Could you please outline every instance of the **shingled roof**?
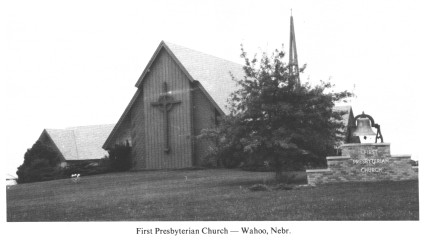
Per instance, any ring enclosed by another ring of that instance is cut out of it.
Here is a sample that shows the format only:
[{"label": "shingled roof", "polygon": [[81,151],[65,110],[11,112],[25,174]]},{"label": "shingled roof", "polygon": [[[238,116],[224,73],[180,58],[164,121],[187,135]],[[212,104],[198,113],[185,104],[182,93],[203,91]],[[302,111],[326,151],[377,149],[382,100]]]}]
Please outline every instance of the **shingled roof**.
[{"label": "shingled roof", "polygon": [[108,124],[106,125],[97,125],[73,127],[62,129],[45,129],[42,135],[47,134],[56,146],[63,156],[65,160],[89,160],[100,159],[107,155],[106,151],[101,148],[103,144],[111,132],[115,124]]},{"label": "shingled roof", "polygon": [[194,50],[171,43],[162,41],[136,84],[136,88],[141,85],[148,70],[153,63],[160,50],[165,49],[177,63],[190,80],[199,82],[204,93],[208,96],[215,106],[219,108],[218,110],[224,113],[229,113],[226,108],[227,100],[231,93],[235,91],[238,85],[232,80],[231,74],[237,79],[242,79],[245,75],[242,65],[217,57]]}]

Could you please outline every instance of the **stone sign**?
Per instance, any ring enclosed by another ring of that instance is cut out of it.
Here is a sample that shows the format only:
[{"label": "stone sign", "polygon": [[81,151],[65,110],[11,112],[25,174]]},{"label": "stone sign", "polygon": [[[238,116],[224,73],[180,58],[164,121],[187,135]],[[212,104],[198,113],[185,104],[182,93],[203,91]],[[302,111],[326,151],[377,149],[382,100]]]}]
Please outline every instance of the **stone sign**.
[{"label": "stone sign", "polygon": [[354,144],[346,144],[341,146],[342,156],[327,157],[328,169],[321,169],[307,170],[307,175],[309,184],[317,184],[337,182],[368,181],[399,180],[418,179],[418,168],[411,165],[411,159],[410,155],[390,155],[390,143],[378,143],[364,144],[356,143]]}]

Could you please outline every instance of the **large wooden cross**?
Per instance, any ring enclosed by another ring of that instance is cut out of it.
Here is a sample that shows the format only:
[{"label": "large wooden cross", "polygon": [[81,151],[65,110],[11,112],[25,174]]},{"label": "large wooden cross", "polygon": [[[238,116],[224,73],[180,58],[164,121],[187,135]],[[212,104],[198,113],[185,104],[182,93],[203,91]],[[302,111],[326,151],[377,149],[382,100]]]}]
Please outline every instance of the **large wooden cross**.
[{"label": "large wooden cross", "polygon": [[152,102],[151,105],[155,107],[158,107],[161,112],[164,113],[164,135],[165,147],[164,151],[167,153],[171,152],[170,151],[169,142],[169,127],[168,112],[172,109],[175,104],[178,104],[182,102],[177,100],[176,100],[168,93],[166,81],[163,84],[163,91],[160,96],[157,102]]}]

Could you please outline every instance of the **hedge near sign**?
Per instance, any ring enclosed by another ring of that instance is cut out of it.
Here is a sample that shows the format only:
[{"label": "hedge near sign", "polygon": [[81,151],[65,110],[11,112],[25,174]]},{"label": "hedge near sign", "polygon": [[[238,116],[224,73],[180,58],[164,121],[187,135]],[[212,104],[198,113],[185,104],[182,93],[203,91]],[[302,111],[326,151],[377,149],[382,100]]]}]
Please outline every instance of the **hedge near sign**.
[{"label": "hedge near sign", "polygon": [[378,143],[362,144],[356,143],[354,144],[346,144],[341,146],[342,156],[327,157],[328,169],[321,169],[307,170],[307,175],[309,184],[317,184],[337,182],[364,181],[374,181],[393,180],[397,181],[401,180],[418,179],[418,168],[411,165],[411,155],[390,155],[390,143]]}]

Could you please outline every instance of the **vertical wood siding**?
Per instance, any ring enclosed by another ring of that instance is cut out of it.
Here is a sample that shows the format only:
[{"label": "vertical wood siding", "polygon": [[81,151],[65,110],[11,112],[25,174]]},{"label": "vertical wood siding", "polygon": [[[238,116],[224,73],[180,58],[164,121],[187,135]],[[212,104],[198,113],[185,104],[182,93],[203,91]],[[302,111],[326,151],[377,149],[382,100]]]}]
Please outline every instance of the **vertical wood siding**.
[{"label": "vertical wood siding", "polygon": [[132,152],[131,156],[132,160],[132,169],[136,170],[141,169],[146,169],[145,144],[145,130],[144,125],[145,119],[144,112],[143,95],[143,91],[135,101],[130,113],[131,117],[131,130],[132,148]]},{"label": "vertical wood siding", "polygon": [[[137,100],[134,107],[135,120],[133,124],[133,146],[135,154],[134,157],[138,159],[145,159],[145,161],[140,160],[140,165],[136,168],[157,169],[183,168],[192,166],[192,157],[191,128],[192,124],[190,104],[191,99],[190,86],[189,80],[167,52],[162,50],[158,55],[143,83],[143,96]],[[174,106],[168,115],[169,119],[169,135],[170,151],[168,154],[164,152],[165,145],[164,132],[164,114],[158,108],[151,105],[152,102],[156,102],[163,90],[163,82],[167,82],[168,90],[174,99],[182,102]],[[141,136],[145,137],[142,142]]]},{"label": "vertical wood siding", "polygon": [[131,129],[131,121],[130,123],[131,118],[131,114],[128,114],[122,123],[117,130],[117,132],[114,136],[114,138],[110,141],[111,143],[106,147],[110,148],[114,147],[114,145],[118,144],[122,144],[122,145],[126,144],[127,140],[130,144],[130,146],[132,146]]},{"label": "vertical wood siding", "polygon": [[[206,129],[215,127],[215,109],[211,103],[204,94],[199,88],[195,86],[193,92],[193,107],[194,135],[196,136],[200,134],[202,129]],[[203,162],[205,157],[208,153],[208,150],[212,143],[204,139],[198,139],[194,138],[194,147],[195,149],[194,154],[195,161],[194,159],[194,164],[200,166]]]}]

